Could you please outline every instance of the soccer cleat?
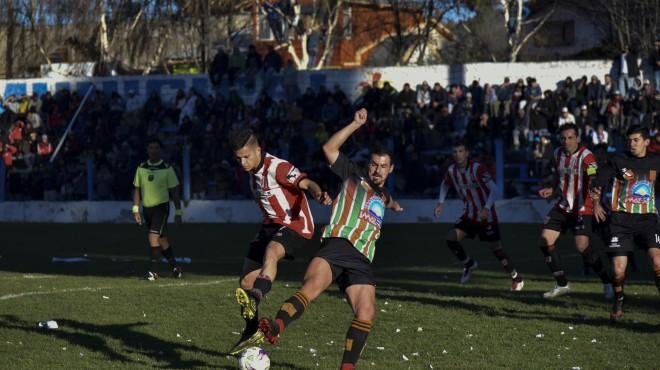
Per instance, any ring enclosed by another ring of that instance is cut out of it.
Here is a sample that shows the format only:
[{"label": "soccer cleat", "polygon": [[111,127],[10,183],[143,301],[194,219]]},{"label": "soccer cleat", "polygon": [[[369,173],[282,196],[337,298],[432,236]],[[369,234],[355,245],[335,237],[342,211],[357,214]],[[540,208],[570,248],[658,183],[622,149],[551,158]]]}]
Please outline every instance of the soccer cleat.
[{"label": "soccer cleat", "polygon": [[154,272],[148,271],[145,277],[147,281],[154,281],[158,279],[159,277],[159,275],[158,274]]},{"label": "soccer cleat", "polygon": [[257,346],[262,343],[263,343],[265,338],[263,333],[259,329],[255,333],[251,334],[243,334],[237,343],[232,347],[228,353],[231,355],[237,355],[246,349],[253,346]]},{"label": "soccer cleat", "polygon": [[524,280],[520,279],[522,280],[516,281],[514,278],[512,281],[511,289],[509,290],[514,291],[522,291],[524,286]]},{"label": "soccer cleat", "polygon": [[555,285],[555,287],[548,291],[544,293],[543,294],[543,298],[553,298],[569,294],[571,291],[569,283],[565,286],[563,286]]},{"label": "soccer cleat", "polygon": [[278,324],[273,320],[266,318],[264,318],[259,321],[259,331],[263,333],[267,341],[272,344],[276,344],[279,340],[280,336],[279,337],[280,328]]},{"label": "soccer cleat", "polygon": [[182,278],[182,268],[178,266],[174,268],[173,267],[172,276],[173,278],[180,279]]},{"label": "soccer cleat", "polygon": [[251,320],[255,317],[257,310],[257,303],[255,299],[245,290],[239,287],[235,292],[236,299],[238,303],[241,307],[241,313],[243,317],[247,320]]},{"label": "soccer cleat", "polygon": [[614,292],[612,284],[608,283],[609,284],[603,284],[603,290],[604,298],[607,300],[611,300],[615,297]]},{"label": "soccer cleat", "polygon": [[461,275],[460,283],[463,284],[467,283],[470,280],[473,270],[477,268],[478,264],[476,260],[472,259],[470,259],[470,261],[465,265],[462,276]]},{"label": "soccer cleat", "polygon": [[623,299],[616,299],[614,303],[612,311],[610,314],[610,320],[613,322],[617,322],[622,319],[623,313]]}]

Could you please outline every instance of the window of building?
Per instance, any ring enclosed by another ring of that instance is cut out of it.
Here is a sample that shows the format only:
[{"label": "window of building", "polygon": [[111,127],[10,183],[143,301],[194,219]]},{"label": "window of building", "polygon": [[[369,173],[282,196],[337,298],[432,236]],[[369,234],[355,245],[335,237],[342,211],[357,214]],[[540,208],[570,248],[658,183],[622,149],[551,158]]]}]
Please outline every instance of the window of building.
[{"label": "window of building", "polygon": [[351,38],[352,36],[352,8],[349,6],[345,6],[342,10],[342,19],[341,19],[343,27],[342,32],[342,36],[345,38]]}]

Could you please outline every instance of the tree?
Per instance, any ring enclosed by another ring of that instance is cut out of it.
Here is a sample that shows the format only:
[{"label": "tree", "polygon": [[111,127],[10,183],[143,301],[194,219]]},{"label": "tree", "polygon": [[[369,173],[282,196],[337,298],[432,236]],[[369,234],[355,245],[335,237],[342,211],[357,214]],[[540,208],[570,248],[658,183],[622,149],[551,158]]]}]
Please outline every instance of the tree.
[{"label": "tree", "polygon": [[506,30],[509,49],[509,62],[516,62],[518,54],[522,48],[533,35],[541,29],[546,22],[553,14],[556,8],[556,1],[552,0],[544,1],[543,6],[538,8],[538,15],[534,14],[530,14],[530,8],[526,6],[532,1],[520,0],[498,0],[503,14],[503,25]]}]

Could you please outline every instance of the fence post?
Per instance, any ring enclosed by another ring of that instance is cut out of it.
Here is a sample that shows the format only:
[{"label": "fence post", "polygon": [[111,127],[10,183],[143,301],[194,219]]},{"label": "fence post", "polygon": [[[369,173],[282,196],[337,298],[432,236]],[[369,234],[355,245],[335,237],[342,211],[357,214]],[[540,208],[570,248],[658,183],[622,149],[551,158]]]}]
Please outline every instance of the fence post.
[{"label": "fence post", "polygon": [[3,158],[0,158],[0,202],[4,202],[6,198],[5,197],[6,176],[6,169]]},{"label": "fence post", "polygon": [[186,202],[190,201],[191,196],[190,177],[190,145],[186,144],[183,147],[182,170],[183,194],[183,200]]},{"label": "fence post", "polygon": [[94,199],[94,165],[93,160],[91,157],[86,159],[87,181],[87,200],[89,201],[93,201]]},{"label": "fence post", "polygon": [[496,172],[496,182],[498,189],[499,194],[498,195],[500,199],[504,199],[504,156],[503,139],[497,138],[495,141],[495,150]]}]

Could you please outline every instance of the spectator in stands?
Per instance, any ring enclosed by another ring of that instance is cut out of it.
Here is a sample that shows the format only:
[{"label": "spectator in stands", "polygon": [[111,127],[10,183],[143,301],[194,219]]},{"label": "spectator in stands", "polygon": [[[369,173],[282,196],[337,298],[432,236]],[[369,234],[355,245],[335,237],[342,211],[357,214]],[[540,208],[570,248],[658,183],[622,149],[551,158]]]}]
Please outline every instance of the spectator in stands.
[{"label": "spectator in stands", "polygon": [[[577,117],[575,117],[575,123],[578,127],[581,137],[591,137],[592,132],[596,126],[597,121],[594,117],[594,114],[589,110],[587,105],[583,105],[580,107],[580,111]],[[588,140],[583,140],[584,142],[588,142]]]},{"label": "spectator in stands", "polygon": [[562,107],[560,116],[558,119],[558,127],[560,127],[563,125],[568,123],[575,124],[575,119],[574,115],[569,112],[569,108],[567,107]]},{"label": "spectator in stands", "polygon": [[43,158],[48,156],[53,152],[53,148],[51,143],[49,142],[49,138],[47,134],[43,134],[41,137],[41,141],[37,145],[37,152],[39,156],[39,157]]},{"label": "spectator in stands", "polygon": [[654,87],[656,91],[660,92],[660,38],[655,40],[655,48],[651,54],[650,63],[651,64],[654,76]]},{"label": "spectator in stands", "polygon": [[273,73],[278,73],[281,71],[283,64],[280,54],[276,52],[272,45],[267,46],[267,52],[264,58],[263,66],[265,71],[268,73],[269,71]]},{"label": "spectator in stands", "polygon": [[5,167],[10,168],[12,167],[15,159],[15,154],[17,153],[17,149],[15,146],[8,144],[3,143],[5,142],[0,141],[0,154],[2,155],[2,159],[4,163]]},{"label": "spectator in stands", "polygon": [[423,83],[419,86],[417,90],[416,101],[417,107],[420,112],[424,114],[430,106],[431,102],[431,90],[429,85],[427,81],[423,81]]},{"label": "spectator in stands", "polygon": [[510,108],[512,97],[513,91],[513,87],[510,83],[509,77],[505,77],[503,83],[497,87],[496,91],[498,100],[498,105],[496,109],[498,117],[509,117],[510,113]]},{"label": "spectator in stands", "polygon": [[615,61],[615,69],[617,70],[619,78],[618,81],[618,89],[624,97],[628,95],[628,89],[631,88],[634,83],[634,79],[640,76],[640,72],[636,53],[627,46],[624,46],[622,52]]},{"label": "spectator in stands", "polygon": [[223,78],[228,71],[229,63],[229,55],[225,52],[224,47],[220,46],[211,64],[209,71],[209,79],[215,88],[219,87]]},{"label": "spectator in stands", "polygon": [[441,108],[447,106],[448,102],[447,92],[440,83],[436,82],[431,93],[431,106],[435,112],[440,112]]},{"label": "spectator in stands", "polygon": [[228,73],[228,78],[230,86],[234,86],[237,76],[242,73],[246,65],[246,61],[238,46],[234,46],[231,55],[229,56]]},{"label": "spectator in stands", "polygon": [[403,88],[398,94],[397,98],[398,102],[398,106],[400,110],[409,110],[411,111],[415,109],[416,101],[416,93],[411,88],[409,83],[404,83]]},{"label": "spectator in stands", "polygon": [[595,146],[601,144],[608,144],[609,142],[609,136],[603,124],[598,124],[597,129],[591,133],[591,143]]}]

